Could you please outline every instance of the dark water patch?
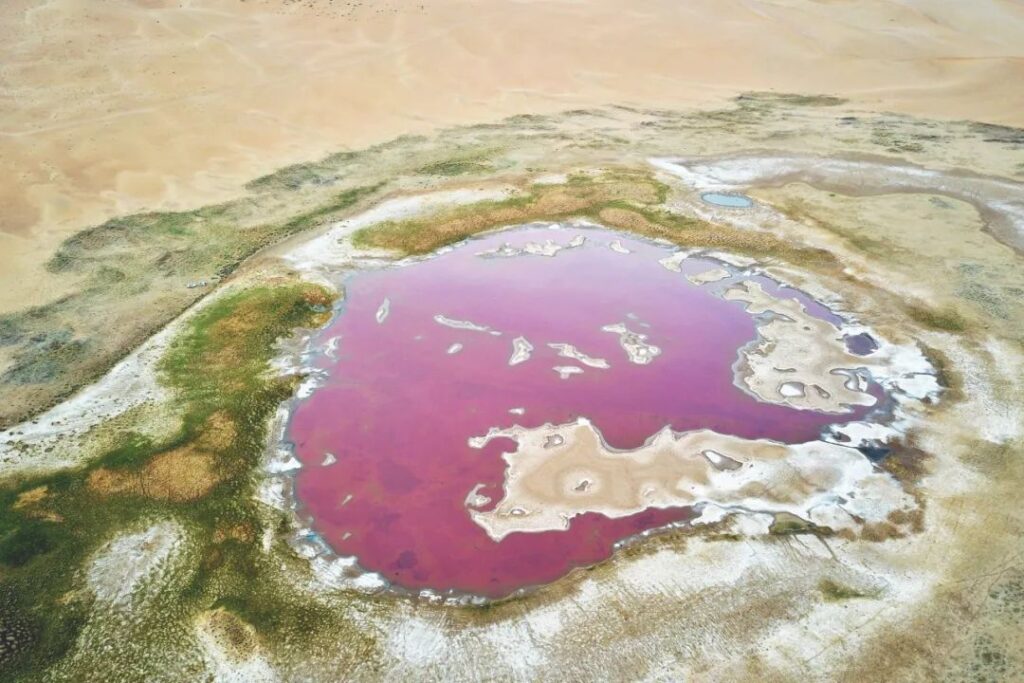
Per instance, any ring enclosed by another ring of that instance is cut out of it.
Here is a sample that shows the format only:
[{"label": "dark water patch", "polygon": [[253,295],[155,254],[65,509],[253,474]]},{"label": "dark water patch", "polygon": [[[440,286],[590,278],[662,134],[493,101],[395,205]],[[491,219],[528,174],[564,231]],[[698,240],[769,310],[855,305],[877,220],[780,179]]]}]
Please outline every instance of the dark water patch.
[{"label": "dark water patch", "polygon": [[866,457],[873,462],[878,463],[885,459],[892,451],[891,447],[879,444],[868,444],[859,446],[858,449]]},{"label": "dark water patch", "polygon": [[874,352],[879,348],[876,340],[869,333],[860,333],[855,335],[849,335],[843,338],[846,346],[850,353],[861,356],[867,356]]}]

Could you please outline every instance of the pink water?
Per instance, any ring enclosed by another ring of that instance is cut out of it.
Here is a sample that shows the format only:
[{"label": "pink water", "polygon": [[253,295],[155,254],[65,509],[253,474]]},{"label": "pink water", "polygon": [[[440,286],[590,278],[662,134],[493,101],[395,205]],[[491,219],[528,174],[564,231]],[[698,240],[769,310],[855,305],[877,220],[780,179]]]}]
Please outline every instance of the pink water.
[{"label": "pink water", "polygon": [[[478,482],[495,504],[502,496],[503,451],[515,448],[509,439],[494,440],[484,450],[470,448],[466,441],[495,427],[564,423],[586,415],[614,448],[635,448],[667,424],[677,431],[705,428],[744,437],[799,442],[815,438],[836,417],[761,403],[733,386],[733,366],[739,348],[756,337],[755,323],[740,305],[715,295],[731,281],[697,287],[683,276],[721,265],[694,259],[684,261],[682,275],[657,264],[670,250],[608,231],[527,227],[472,241],[432,260],[353,275],[347,282],[343,309],[317,339],[318,346],[340,335],[335,359],[324,355],[314,361],[330,373],[324,385],[296,406],[288,432],[303,466],[296,480],[296,497],[316,530],[339,555],[356,556],[360,565],[407,589],[449,590],[494,597],[559,578],[571,569],[608,558],[617,539],[693,517],[689,509],[650,510],[616,521],[594,513],[575,518],[567,531],[511,534],[497,544],[470,518],[464,502]],[[564,244],[583,233],[587,243],[554,256],[480,257],[475,254],[507,242],[516,245],[549,239]],[[648,366],[629,363],[616,335],[600,328],[621,322],[663,350]],[[571,343],[587,355],[608,360],[610,369],[584,368],[584,373],[561,380],[552,366],[580,365],[546,346],[552,342]],[[501,335],[443,327],[433,319],[438,314],[500,330]],[[529,361],[509,367],[513,338],[523,336],[535,347]],[[624,255],[607,247],[616,238],[633,253]],[[390,312],[381,324],[376,314],[386,296]],[[464,349],[449,356],[447,349],[458,342]],[[337,460],[324,466],[327,453]]]}]

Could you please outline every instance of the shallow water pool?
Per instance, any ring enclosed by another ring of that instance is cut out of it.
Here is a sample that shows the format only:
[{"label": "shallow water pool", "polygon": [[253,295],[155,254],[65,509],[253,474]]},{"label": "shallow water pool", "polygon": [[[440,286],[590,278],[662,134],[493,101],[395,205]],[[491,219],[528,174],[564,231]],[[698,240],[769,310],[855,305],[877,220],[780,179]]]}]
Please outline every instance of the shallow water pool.
[{"label": "shallow water pool", "polygon": [[694,516],[690,508],[654,509],[616,520],[592,512],[573,518],[568,530],[510,534],[498,543],[470,518],[468,504],[481,511],[501,499],[505,465],[501,454],[514,448],[511,439],[495,439],[479,450],[468,443],[493,428],[565,423],[585,415],[612,448],[635,449],[668,424],[676,431],[706,428],[751,439],[766,438],[792,443],[815,439],[837,416],[760,402],[733,384],[738,349],[756,338],[755,320],[736,302],[724,301],[719,292],[738,276],[698,287],[685,277],[723,266],[697,257],[671,262],[675,250],[601,229],[527,226],[469,241],[436,257],[353,275],[345,282],[345,299],[333,321],[314,339],[324,383],[296,405],[287,433],[303,466],[295,480],[299,507],[332,549],[400,586],[496,597],[559,578],[573,568],[608,558],[617,540]]},{"label": "shallow water pool", "polygon": [[720,207],[733,208],[749,208],[754,205],[751,198],[741,194],[736,194],[716,193],[712,192],[702,194],[701,199],[706,202]]}]

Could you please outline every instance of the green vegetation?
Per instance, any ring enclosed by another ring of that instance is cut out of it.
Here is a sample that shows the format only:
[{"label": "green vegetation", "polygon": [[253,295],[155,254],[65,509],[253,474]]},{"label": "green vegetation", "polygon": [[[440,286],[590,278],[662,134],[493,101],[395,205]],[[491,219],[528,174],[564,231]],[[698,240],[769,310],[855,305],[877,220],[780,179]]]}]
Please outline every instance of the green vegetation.
[{"label": "green vegetation", "polygon": [[341,152],[329,156],[318,162],[298,164],[282,168],[270,174],[258,178],[246,184],[246,189],[252,192],[263,192],[279,190],[298,190],[311,185],[331,185],[341,180],[345,176],[344,167],[347,162],[359,157],[357,153]]},{"label": "green vegetation", "polygon": [[769,529],[769,533],[776,536],[786,536],[804,534],[812,534],[818,536],[822,536],[831,535],[832,530],[826,527],[822,527],[789,513],[782,512],[774,515],[773,521]]},{"label": "green vegetation", "polygon": [[80,291],[41,307],[0,317],[0,345],[13,361],[0,376],[0,428],[24,419],[35,407],[56,402],[80,386],[102,374],[130,348],[137,346],[235,270],[241,262],[263,247],[332,219],[382,188],[377,184],[327,192],[307,211],[297,216],[285,214],[276,219],[261,212],[255,203],[246,199],[185,212],[140,214],[112,220],[68,238],[48,263],[50,271],[82,279]]},{"label": "green vegetation", "polygon": [[[813,203],[798,197],[792,197],[785,200],[779,208],[786,215],[795,221],[811,221],[815,227],[825,230],[842,239],[848,246],[874,258],[890,261],[905,260],[913,256],[906,249],[890,241],[871,236],[861,229],[844,226],[822,218],[814,209]],[[830,198],[836,197],[835,193],[829,193]]]},{"label": "green vegetation", "polygon": [[365,197],[372,195],[383,187],[383,182],[372,186],[358,187],[349,189],[336,194],[325,203],[313,209],[287,221],[280,228],[280,233],[275,239],[294,234],[322,225],[338,214],[354,205]]},{"label": "green vegetation", "polygon": [[829,267],[836,263],[834,255],[824,250],[800,247],[767,233],[733,229],[665,211],[658,206],[667,199],[668,188],[648,175],[632,171],[616,170],[599,176],[575,175],[565,185],[533,185],[528,193],[500,201],[484,202],[458,208],[430,219],[385,222],[362,229],[354,235],[354,241],[361,246],[389,249],[405,254],[424,254],[482,232],[506,225],[542,220],[557,220],[579,216],[586,217],[612,227],[648,237],[666,239],[680,246],[720,249],[753,256],[763,260],[773,257],[806,266]]},{"label": "green vegetation", "polygon": [[[0,595],[5,601],[5,618],[23,624],[24,645],[4,665],[11,679],[51,664],[68,650],[84,623],[91,599],[77,588],[84,560],[113,533],[141,520],[174,517],[189,529],[203,559],[180,600],[194,611],[229,602],[263,634],[294,637],[319,617],[307,606],[288,601],[263,574],[280,568],[280,562],[262,553],[257,542],[264,520],[254,501],[255,472],[264,449],[267,420],[278,404],[293,393],[293,381],[268,377],[266,371],[276,340],[299,327],[322,325],[330,313],[331,296],[314,285],[261,286],[227,296],[199,312],[173,344],[160,367],[165,381],[185,407],[181,430],[163,444],[130,433],[119,446],[85,468],[7,485],[0,493]],[[196,468],[197,459],[205,459],[209,468]]]},{"label": "green vegetation", "polygon": [[484,173],[492,170],[491,166],[478,160],[470,159],[453,159],[434,163],[417,169],[416,174],[422,175],[457,176],[472,173]]},{"label": "green vegetation", "polygon": [[735,99],[742,105],[750,102],[769,103],[787,106],[804,107],[829,107],[841,105],[848,101],[844,98],[826,95],[813,95],[789,93],[779,93],[763,91],[743,93]]},{"label": "green vegetation", "polygon": [[1024,129],[994,124],[978,122],[972,122],[969,124],[972,131],[981,136],[984,142],[999,143],[1006,145],[1014,149],[1019,149],[1024,146]]},{"label": "green vegetation", "polygon": [[818,585],[818,589],[822,594],[825,600],[832,602],[858,598],[868,597],[868,594],[846,585],[837,582],[831,579],[825,578],[820,581]]},{"label": "green vegetation", "polygon": [[330,195],[308,212],[282,221],[260,222],[250,226],[243,225],[243,217],[251,208],[244,200],[185,212],[140,214],[116,219],[77,234],[66,240],[48,263],[50,271],[79,273],[90,277],[88,291],[128,281],[150,280],[155,276],[195,278],[214,275],[222,277],[232,272],[242,260],[264,246],[296,232],[315,226],[318,222],[351,207],[363,198],[376,192],[381,185],[348,188]]},{"label": "green vegetation", "polygon": [[905,309],[910,318],[915,322],[930,329],[954,333],[963,332],[967,326],[965,318],[957,311],[950,309],[937,310],[914,304],[908,304]]},{"label": "green vegetation", "polygon": [[918,139],[911,135],[903,135],[890,129],[887,125],[879,124],[873,129],[872,136],[872,142],[877,145],[883,147],[889,152],[895,154],[918,153],[924,151],[925,147]]},{"label": "green vegetation", "polygon": [[416,175],[427,176],[452,177],[470,174],[482,174],[494,172],[496,168],[494,159],[499,153],[498,149],[485,147],[480,149],[474,146],[467,150],[459,149],[458,153],[438,160],[432,160],[415,168],[411,172]]}]

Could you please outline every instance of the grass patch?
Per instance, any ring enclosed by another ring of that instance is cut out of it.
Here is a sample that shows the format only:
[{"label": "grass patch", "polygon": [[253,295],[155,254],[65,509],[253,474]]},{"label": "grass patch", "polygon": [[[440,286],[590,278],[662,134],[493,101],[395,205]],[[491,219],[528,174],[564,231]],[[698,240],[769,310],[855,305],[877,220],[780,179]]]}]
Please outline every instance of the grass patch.
[{"label": "grass patch", "polygon": [[783,202],[779,208],[782,213],[794,220],[800,222],[809,222],[816,227],[825,230],[841,239],[852,249],[858,250],[874,258],[900,262],[910,256],[905,250],[886,241],[869,236],[856,229],[847,229],[818,217],[813,205],[806,200],[799,198],[789,198]]},{"label": "grass patch", "polygon": [[949,400],[957,402],[965,398],[963,379],[957,372],[953,361],[944,353],[938,349],[919,342],[922,351],[929,363],[935,370],[938,383],[945,391],[944,400]]},{"label": "grass patch", "polygon": [[830,602],[834,602],[858,598],[870,597],[867,594],[854,588],[826,578],[821,580],[818,585],[818,589],[822,594],[825,600]]},{"label": "grass patch", "polygon": [[[313,284],[255,287],[224,297],[198,313],[171,346],[160,367],[163,380],[185,409],[181,431],[162,444],[130,432],[119,445],[85,468],[23,481],[0,490],[0,596],[8,596],[4,615],[25,625],[25,647],[6,664],[5,676],[12,680],[44,670],[67,652],[82,625],[89,601],[80,596],[69,603],[65,596],[74,595],[81,567],[88,556],[116,530],[126,528],[142,519],[176,517],[192,530],[201,545],[200,555],[206,558],[182,602],[202,607],[215,603],[226,586],[246,600],[266,603],[249,609],[264,614],[285,608],[273,599],[263,573],[272,568],[256,542],[238,542],[242,535],[254,539],[262,523],[254,501],[255,472],[265,445],[267,420],[279,403],[293,392],[292,380],[269,377],[266,372],[276,340],[297,328],[324,324],[330,313],[331,295]],[[131,483],[138,481],[157,464],[165,487],[195,484],[195,461],[184,460],[185,471],[166,466],[168,458],[183,452],[199,455],[209,464],[212,482],[192,496],[164,495],[157,482],[99,491],[92,483],[98,471]]]},{"label": "grass patch", "polygon": [[994,124],[975,122],[968,123],[971,130],[982,137],[985,142],[1005,144],[1015,149],[1024,148],[1024,128],[1016,128]]},{"label": "grass patch", "polygon": [[949,308],[939,310],[915,304],[910,304],[905,307],[907,315],[915,322],[924,327],[934,330],[957,333],[965,331],[967,327],[967,320],[958,312]]},{"label": "grass patch", "polygon": [[849,102],[844,98],[829,95],[815,94],[779,93],[764,91],[755,91],[741,94],[734,100],[741,105],[753,103],[767,103],[798,107],[831,107],[841,105]]},{"label": "grass patch", "polygon": [[322,224],[340,212],[348,209],[364,198],[377,192],[383,184],[351,188],[335,195],[327,202],[308,212],[302,214],[284,223],[281,229],[281,237],[295,234]]},{"label": "grass patch", "polygon": [[474,173],[482,173],[491,171],[493,167],[488,164],[475,159],[452,159],[429,164],[418,169],[414,172],[419,175],[456,176]]},{"label": "grass patch", "polygon": [[776,536],[787,536],[805,534],[812,534],[818,536],[822,536],[831,535],[832,530],[826,527],[821,527],[811,522],[802,519],[793,514],[782,512],[774,515],[773,521],[769,529],[769,533]]},{"label": "grass patch", "polygon": [[13,361],[0,376],[0,428],[14,424],[43,407],[51,405],[106,372],[116,361],[205,294],[216,281],[228,276],[249,256],[273,243],[336,218],[362,200],[378,192],[383,185],[374,184],[327,193],[309,211],[276,219],[261,212],[257,204],[247,199],[185,212],[147,213],[114,219],[68,238],[46,265],[51,271],[81,278],[84,285],[74,294],[31,310],[0,316],[0,339]]},{"label": "grass patch", "polygon": [[404,254],[424,254],[494,228],[540,220],[559,220],[581,216],[615,228],[648,237],[665,239],[679,246],[715,248],[748,255],[761,259],[773,257],[810,267],[833,267],[837,265],[835,257],[828,251],[795,246],[770,234],[732,229],[664,211],[656,206],[666,199],[669,188],[646,174],[622,171],[612,171],[599,176],[577,175],[564,185],[532,185],[530,193],[501,201],[483,202],[459,208],[428,219],[385,222],[363,228],[354,235],[354,243],[364,247],[389,249]]},{"label": "grass patch", "polygon": [[12,567],[21,567],[37,556],[49,552],[53,547],[61,534],[54,528],[54,524],[35,520],[27,520],[10,530],[0,540],[0,564]]}]

